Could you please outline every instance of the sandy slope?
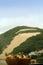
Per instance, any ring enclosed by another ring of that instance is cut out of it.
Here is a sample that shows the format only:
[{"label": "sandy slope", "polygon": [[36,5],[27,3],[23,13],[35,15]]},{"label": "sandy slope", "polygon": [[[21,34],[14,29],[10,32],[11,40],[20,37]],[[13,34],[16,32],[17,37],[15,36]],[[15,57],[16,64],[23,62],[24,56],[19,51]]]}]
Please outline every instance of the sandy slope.
[{"label": "sandy slope", "polygon": [[22,32],[22,31],[33,30],[38,30],[36,29],[22,29],[16,32],[17,33]]},{"label": "sandy slope", "polygon": [[37,33],[27,33],[19,34],[15,37],[14,38],[11,42],[11,44],[3,51],[3,55],[5,52],[10,53],[12,51],[13,51],[14,48],[18,46],[28,38],[32,37],[33,36],[37,36],[35,35],[40,34],[40,32],[35,32]]}]

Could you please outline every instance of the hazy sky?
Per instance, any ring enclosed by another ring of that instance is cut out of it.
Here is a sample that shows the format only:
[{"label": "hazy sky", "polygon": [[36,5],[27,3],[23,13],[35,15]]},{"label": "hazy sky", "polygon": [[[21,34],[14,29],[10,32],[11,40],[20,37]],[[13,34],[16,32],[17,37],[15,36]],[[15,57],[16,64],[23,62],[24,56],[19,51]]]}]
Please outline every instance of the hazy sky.
[{"label": "hazy sky", "polygon": [[21,25],[32,26],[43,28],[43,0],[0,0],[0,32],[3,32],[13,27]]}]

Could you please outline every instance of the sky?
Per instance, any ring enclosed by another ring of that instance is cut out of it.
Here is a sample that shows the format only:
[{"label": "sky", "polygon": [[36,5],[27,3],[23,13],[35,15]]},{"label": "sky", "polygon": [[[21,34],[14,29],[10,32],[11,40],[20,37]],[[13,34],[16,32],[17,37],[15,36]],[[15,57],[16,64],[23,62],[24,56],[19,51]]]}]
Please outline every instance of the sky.
[{"label": "sky", "polygon": [[43,28],[43,0],[0,0],[0,33],[2,33],[14,27],[19,26],[26,25],[24,26],[29,26],[33,27],[31,26],[36,27]]}]

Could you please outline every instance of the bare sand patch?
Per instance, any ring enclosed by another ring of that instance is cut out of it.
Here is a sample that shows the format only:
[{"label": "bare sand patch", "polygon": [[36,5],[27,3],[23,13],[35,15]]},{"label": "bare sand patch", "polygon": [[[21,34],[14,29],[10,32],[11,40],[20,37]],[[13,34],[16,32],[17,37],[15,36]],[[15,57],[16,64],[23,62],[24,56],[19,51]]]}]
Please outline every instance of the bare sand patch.
[{"label": "bare sand patch", "polygon": [[5,49],[4,50],[2,54],[5,54],[7,52],[8,53],[12,52],[14,48],[18,46],[27,39],[33,36],[37,36],[36,35],[41,33],[39,32],[35,32],[37,33],[27,33],[19,34],[15,37],[14,37],[9,46]]},{"label": "bare sand patch", "polygon": [[16,34],[23,31],[32,30],[38,30],[36,29],[22,29],[18,31],[17,30]]}]

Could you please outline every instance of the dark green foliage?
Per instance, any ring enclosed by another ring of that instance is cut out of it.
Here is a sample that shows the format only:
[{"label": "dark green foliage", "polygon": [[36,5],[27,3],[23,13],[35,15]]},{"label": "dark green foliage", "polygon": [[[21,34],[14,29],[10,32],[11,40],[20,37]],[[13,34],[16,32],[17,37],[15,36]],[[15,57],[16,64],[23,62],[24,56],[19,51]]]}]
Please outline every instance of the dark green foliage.
[{"label": "dark green foliage", "polygon": [[[13,40],[13,37],[15,37],[16,35],[18,35],[18,34],[22,34],[22,33],[29,33],[29,32],[43,32],[43,30],[35,27],[35,28],[34,27],[27,27],[27,26],[18,26],[18,27],[16,27],[4,33],[4,34],[0,35],[0,53],[2,53],[2,52],[10,43]],[[13,53],[17,53],[17,52],[21,51],[21,52],[28,53],[29,52],[36,49],[36,46],[34,46],[34,45],[39,45],[37,46],[38,48],[42,48],[43,47],[42,43],[43,44],[43,34],[42,34],[39,36],[40,38],[37,39],[37,36],[36,39],[33,37],[22,43],[24,43],[19,46],[13,51]],[[16,34],[17,31],[21,30],[21,29],[36,29],[36,30],[27,30],[27,31],[23,31]],[[36,40],[39,40],[39,41],[36,41]],[[33,43],[36,43],[36,44],[33,44]],[[37,44],[37,43],[39,43]],[[33,47],[34,46],[34,48]],[[41,42],[41,43],[40,42]],[[33,45],[33,46],[32,46]],[[39,46],[39,47],[38,46]]]},{"label": "dark green foliage", "polygon": [[40,57],[43,57],[43,53],[42,54],[41,52]]},{"label": "dark green foliage", "polygon": [[37,62],[41,64],[43,64],[43,53],[39,53],[37,56]]},{"label": "dark green foliage", "polygon": [[43,53],[40,53],[38,56],[38,58],[43,57]]},{"label": "dark green foliage", "polygon": [[37,59],[37,55],[31,55],[31,59]]},{"label": "dark green foliage", "polygon": [[13,50],[14,55],[15,53],[24,52],[26,54],[27,54],[32,51],[38,50],[39,49],[43,49],[43,33],[40,34],[36,36],[34,36],[28,39],[19,46]]},{"label": "dark green foliage", "polygon": [[37,61],[38,63],[43,64],[43,58],[38,58]]},{"label": "dark green foliage", "polygon": [[30,27],[24,26],[20,26],[22,27],[19,26],[17,27],[16,27],[8,31],[1,35],[0,36],[0,53],[2,53],[2,52],[7,46],[7,45],[11,44],[9,43],[13,40],[13,36],[14,37],[18,34],[15,34],[16,32],[22,29],[28,29]]}]

